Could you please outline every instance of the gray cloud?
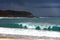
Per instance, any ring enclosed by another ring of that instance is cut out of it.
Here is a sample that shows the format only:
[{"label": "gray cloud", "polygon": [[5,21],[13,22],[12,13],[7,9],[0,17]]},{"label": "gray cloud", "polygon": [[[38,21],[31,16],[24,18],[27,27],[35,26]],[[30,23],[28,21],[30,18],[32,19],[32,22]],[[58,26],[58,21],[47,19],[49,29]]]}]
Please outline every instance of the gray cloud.
[{"label": "gray cloud", "polygon": [[[10,10],[8,9],[13,10],[17,10],[24,11],[28,11],[33,13],[33,15],[38,16],[60,16],[60,3],[49,2],[45,1],[45,2],[42,0],[40,0],[36,1],[38,0],[32,1],[33,0],[27,1],[28,0],[23,1],[21,0],[15,1],[17,0],[13,1],[11,0],[11,2],[8,2],[0,3],[0,9],[4,9],[3,10],[7,9]],[[53,0],[51,0],[51,1],[52,1]],[[36,2],[36,3],[35,4],[35,2]]]}]

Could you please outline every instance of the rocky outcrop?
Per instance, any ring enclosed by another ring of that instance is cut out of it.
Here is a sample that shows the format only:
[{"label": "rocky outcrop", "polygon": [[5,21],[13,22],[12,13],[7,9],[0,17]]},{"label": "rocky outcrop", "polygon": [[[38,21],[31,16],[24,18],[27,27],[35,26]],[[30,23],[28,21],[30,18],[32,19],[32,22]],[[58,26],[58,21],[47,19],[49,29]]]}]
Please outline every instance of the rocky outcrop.
[{"label": "rocky outcrop", "polygon": [[0,10],[0,17],[33,17],[32,13],[24,11],[19,11],[7,10]]}]

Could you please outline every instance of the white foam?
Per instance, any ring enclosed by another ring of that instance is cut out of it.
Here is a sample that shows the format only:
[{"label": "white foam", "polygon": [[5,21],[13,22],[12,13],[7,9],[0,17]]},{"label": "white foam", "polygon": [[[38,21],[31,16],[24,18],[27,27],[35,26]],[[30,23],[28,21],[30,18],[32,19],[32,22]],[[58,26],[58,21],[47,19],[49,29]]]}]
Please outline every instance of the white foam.
[{"label": "white foam", "polygon": [[0,28],[0,34],[7,34],[18,35],[31,36],[36,36],[40,37],[44,36],[49,37],[60,37],[60,32],[48,31],[41,31],[28,29],[21,29],[9,28]]},{"label": "white foam", "polygon": [[38,25],[41,29],[48,28],[50,25],[51,29],[53,26],[59,26],[55,24],[45,23],[38,23],[26,22],[27,23],[22,22],[22,23],[15,23],[20,25],[21,24],[24,26],[27,26],[29,28],[36,28]]}]

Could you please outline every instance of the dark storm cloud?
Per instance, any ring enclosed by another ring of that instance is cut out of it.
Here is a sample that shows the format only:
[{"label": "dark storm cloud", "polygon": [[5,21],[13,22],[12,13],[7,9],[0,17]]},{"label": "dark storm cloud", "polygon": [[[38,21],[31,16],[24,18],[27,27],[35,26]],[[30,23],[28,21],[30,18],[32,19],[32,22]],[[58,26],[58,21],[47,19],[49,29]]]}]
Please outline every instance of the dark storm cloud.
[{"label": "dark storm cloud", "polygon": [[0,9],[4,9],[2,10],[9,9],[7,10],[11,9],[9,10],[14,10],[27,11],[31,12],[36,16],[60,16],[60,0],[0,0]]}]

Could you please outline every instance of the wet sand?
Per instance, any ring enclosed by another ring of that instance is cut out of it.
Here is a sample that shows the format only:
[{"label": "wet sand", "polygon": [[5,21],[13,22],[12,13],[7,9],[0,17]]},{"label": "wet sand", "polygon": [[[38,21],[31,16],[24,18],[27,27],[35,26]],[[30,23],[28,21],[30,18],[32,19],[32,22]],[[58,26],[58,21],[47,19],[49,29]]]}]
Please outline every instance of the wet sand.
[{"label": "wet sand", "polygon": [[55,37],[57,38],[47,37],[43,36],[43,37],[32,36],[28,36],[24,35],[26,36],[20,35],[9,35],[3,34],[5,35],[1,34],[0,35],[0,40],[60,40],[60,38]]},{"label": "wet sand", "polygon": [[0,40],[60,40],[60,39],[51,39],[53,38],[47,39],[49,38],[45,39],[28,39],[22,38],[18,39],[12,38],[0,38]]},{"label": "wet sand", "polygon": [[0,36],[0,40],[60,40],[60,38],[56,38],[46,37],[36,37],[24,36]]}]

